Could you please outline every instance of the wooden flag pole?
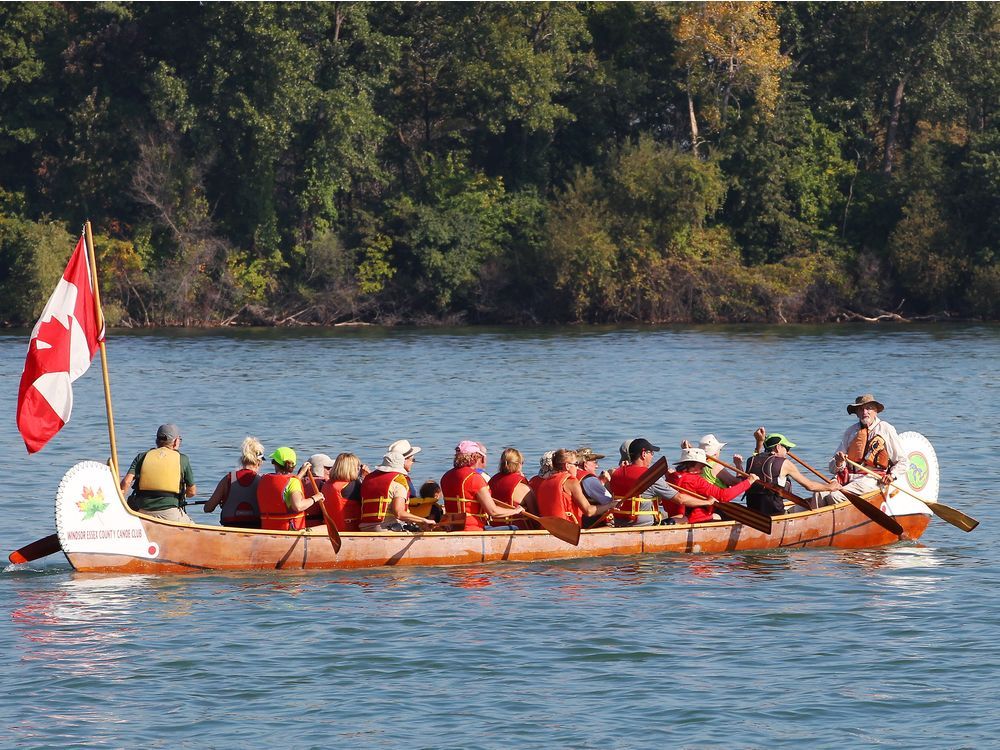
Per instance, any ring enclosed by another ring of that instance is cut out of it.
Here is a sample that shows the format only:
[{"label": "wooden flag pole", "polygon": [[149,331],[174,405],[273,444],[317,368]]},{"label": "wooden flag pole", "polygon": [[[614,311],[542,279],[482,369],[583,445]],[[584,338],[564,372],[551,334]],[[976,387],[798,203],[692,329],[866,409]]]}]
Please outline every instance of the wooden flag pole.
[{"label": "wooden flag pole", "polygon": [[[99,342],[106,407],[106,411],[111,453],[111,459],[116,478],[119,482],[121,478],[119,467],[110,388],[105,342],[103,336]],[[88,220],[84,224],[86,242],[92,280],[98,327],[102,332],[105,325],[100,296],[96,262],[96,252],[93,241],[90,221]]]}]

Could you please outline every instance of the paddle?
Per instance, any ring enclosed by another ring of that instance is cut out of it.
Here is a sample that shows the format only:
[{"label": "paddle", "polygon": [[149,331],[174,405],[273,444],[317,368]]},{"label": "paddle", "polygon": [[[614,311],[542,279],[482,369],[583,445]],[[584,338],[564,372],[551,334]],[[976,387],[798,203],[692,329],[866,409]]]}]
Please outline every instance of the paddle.
[{"label": "paddle", "polygon": [[[808,500],[796,496],[788,490],[777,485],[770,484],[762,479],[758,479],[759,484],[774,493],[809,510],[813,509]],[[749,477],[748,473],[715,457],[707,456],[708,460],[712,461],[744,477]]]},{"label": "paddle", "polygon": [[[933,513],[947,522],[966,532],[970,532],[979,525],[979,521],[958,510],[937,501],[923,498],[893,482],[889,482],[891,486],[905,493],[927,505]],[[878,477],[876,473],[846,458],[848,463],[870,475]]]},{"label": "paddle", "polygon": [[33,542],[9,554],[9,561],[14,564],[23,564],[55,553],[61,550],[61,546],[57,534],[52,534]]},{"label": "paddle", "polygon": [[[873,521],[897,536],[902,536],[905,532],[901,525],[894,519],[868,500],[854,493],[845,490],[841,487],[838,491],[857,509]],[[832,481],[805,462],[790,451],[788,451],[787,455],[827,483]]]},{"label": "paddle", "polygon": [[[544,529],[557,538],[574,546],[579,545],[581,527],[568,519],[550,516],[538,516],[521,508],[521,515],[531,519],[540,524]],[[512,508],[519,507],[493,499],[499,507]]]},{"label": "paddle", "polygon": [[695,492],[691,490],[667,481],[668,485],[681,492],[702,500],[709,500],[713,502],[713,508],[723,518],[737,522],[755,529],[770,536],[772,529],[772,518],[764,515],[738,504],[718,501]]},{"label": "paddle", "polygon": [[[325,506],[325,500],[320,500],[318,504],[323,515],[329,538],[333,547],[335,554],[339,553],[342,546],[342,540],[334,522]],[[317,486],[310,470],[308,477],[313,490],[314,495],[320,492]]]}]

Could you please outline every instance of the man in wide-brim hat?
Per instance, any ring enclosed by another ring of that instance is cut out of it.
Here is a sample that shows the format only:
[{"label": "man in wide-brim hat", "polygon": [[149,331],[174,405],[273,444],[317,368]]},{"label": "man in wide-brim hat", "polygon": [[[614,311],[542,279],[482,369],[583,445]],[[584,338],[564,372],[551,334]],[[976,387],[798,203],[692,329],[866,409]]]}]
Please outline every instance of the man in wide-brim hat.
[{"label": "man in wide-brim hat", "polygon": [[[878,416],[885,408],[871,392],[859,396],[851,403],[846,406],[848,413],[856,416],[858,421],[846,430],[830,466],[844,489],[855,494],[864,494],[905,476],[910,465],[900,442],[896,429]],[[829,505],[846,501],[846,497],[839,491],[816,493],[815,497],[818,505]],[[875,475],[865,473],[848,463],[847,459],[864,466]]]}]

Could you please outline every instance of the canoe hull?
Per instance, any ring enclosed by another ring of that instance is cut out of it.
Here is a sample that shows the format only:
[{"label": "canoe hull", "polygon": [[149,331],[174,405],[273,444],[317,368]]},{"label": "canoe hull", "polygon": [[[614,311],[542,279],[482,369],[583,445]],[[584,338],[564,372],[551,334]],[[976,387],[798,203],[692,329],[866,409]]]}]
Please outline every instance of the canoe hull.
[{"label": "canoe hull", "polygon": [[[108,573],[180,573],[210,570],[302,570],[347,569],[387,566],[430,566],[582,558],[653,553],[679,553],[702,554],[783,548],[824,547],[848,549],[887,545],[901,540],[847,504],[773,518],[771,535],[731,522],[640,528],[584,530],[578,546],[572,546],[543,531],[392,533],[341,533],[341,551],[336,554],[323,526],[300,533],[246,530],[203,525],[187,526],[132,513],[122,502],[110,471],[102,463],[82,462],[68,472],[57,495],[57,528],[62,548],[73,567],[80,571]],[[890,510],[905,530],[904,539],[917,540],[929,524],[930,514],[921,503]],[[80,497],[107,497],[100,511],[87,514]]]}]

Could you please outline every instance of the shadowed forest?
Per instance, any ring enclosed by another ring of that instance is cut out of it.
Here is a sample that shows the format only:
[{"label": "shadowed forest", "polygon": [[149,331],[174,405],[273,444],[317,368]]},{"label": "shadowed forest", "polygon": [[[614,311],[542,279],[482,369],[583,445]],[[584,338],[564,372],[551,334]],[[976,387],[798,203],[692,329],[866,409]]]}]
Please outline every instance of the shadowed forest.
[{"label": "shadowed forest", "polygon": [[32,325],[61,272],[86,218],[94,224],[104,306],[109,323],[121,325],[268,325],[357,323],[777,322],[903,319],[998,319],[1000,311],[1000,5],[988,3],[118,3],[0,3],[0,324]]}]

